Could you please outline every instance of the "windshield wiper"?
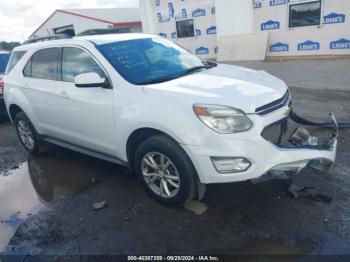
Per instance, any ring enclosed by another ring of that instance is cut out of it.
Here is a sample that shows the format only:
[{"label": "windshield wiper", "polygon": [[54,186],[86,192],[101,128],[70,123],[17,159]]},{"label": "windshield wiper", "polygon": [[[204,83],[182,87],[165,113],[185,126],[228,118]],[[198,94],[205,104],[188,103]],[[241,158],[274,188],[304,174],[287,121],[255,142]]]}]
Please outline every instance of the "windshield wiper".
[{"label": "windshield wiper", "polygon": [[186,70],[186,71],[179,74],[168,77],[152,79],[148,81],[141,83],[137,84],[139,85],[143,85],[154,84],[165,82],[181,77],[185,76],[203,69],[209,69],[214,67],[216,67],[211,65],[207,64],[209,65],[205,65],[193,67]]},{"label": "windshield wiper", "polygon": [[204,65],[202,66],[198,66],[188,69],[183,73],[180,75],[184,76],[182,75],[187,75],[194,72],[204,69],[209,69],[213,67],[209,65]]}]

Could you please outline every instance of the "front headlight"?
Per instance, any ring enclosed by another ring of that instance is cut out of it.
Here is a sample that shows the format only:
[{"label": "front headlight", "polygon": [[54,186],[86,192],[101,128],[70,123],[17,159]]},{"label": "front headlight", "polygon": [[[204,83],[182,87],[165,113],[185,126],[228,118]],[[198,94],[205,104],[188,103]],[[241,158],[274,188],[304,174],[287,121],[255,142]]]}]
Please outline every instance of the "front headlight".
[{"label": "front headlight", "polygon": [[253,124],[249,118],[245,114],[245,113],[240,110],[233,108],[225,106],[207,105],[194,105],[194,112],[202,122],[210,128],[219,133],[224,134],[229,134],[247,131],[252,128]]}]

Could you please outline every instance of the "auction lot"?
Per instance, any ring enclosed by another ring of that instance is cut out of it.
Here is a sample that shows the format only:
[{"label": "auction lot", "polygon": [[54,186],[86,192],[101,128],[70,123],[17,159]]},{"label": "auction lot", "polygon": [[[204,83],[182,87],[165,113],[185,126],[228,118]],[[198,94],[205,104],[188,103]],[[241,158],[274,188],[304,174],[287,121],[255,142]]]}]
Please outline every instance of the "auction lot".
[{"label": "auction lot", "polygon": [[[350,130],[340,130],[338,154],[336,164],[330,175],[307,168],[291,181],[274,180],[259,184],[248,182],[220,185],[209,185],[203,202],[209,207],[207,211],[201,216],[183,208],[173,208],[161,205],[148,197],[131,172],[118,166],[55,147],[48,154],[38,157],[30,157],[23,150],[10,123],[0,123],[0,238],[0,250],[5,254],[16,254],[22,259],[35,257],[39,255],[53,255],[52,259],[61,255],[110,255],[125,254],[160,255],[209,254],[213,255],[232,254],[254,255],[258,254],[289,255],[325,254],[332,255],[350,255]],[[350,104],[350,91],[312,90],[300,88],[292,88],[294,106],[299,114],[314,120],[329,120],[328,113],[333,111],[340,122],[349,120]],[[288,189],[291,184],[301,188],[308,187],[309,194],[303,194],[297,199]],[[105,201],[108,206],[95,212],[93,204]]]}]

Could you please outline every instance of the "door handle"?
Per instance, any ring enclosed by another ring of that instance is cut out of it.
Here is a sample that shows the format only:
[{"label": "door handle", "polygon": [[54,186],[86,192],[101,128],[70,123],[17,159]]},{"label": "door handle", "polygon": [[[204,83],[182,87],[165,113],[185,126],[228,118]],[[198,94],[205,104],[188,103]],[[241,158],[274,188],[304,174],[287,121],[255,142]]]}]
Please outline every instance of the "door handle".
[{"label": "door handle", "polygon": [[69,99],[69,98],[68,94],[64,91],[63,91],[59,93],[60,98],[65,99]]}]

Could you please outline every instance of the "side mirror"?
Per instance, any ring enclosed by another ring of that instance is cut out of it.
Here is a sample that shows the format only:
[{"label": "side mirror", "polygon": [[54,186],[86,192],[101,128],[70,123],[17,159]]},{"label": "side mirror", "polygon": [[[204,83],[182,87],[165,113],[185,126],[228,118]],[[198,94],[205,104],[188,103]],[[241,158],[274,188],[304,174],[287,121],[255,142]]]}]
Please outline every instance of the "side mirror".
[{"label": "side mirror", "polygon": [[106,88],[110,88],[110,84],[108,79],[106,78],[101,78],[98,74],[94,72],[89,72],[91,73],[86,73],[80,74],[75,77],[75,86],[79,88],[90,88],[99,87]]}]

